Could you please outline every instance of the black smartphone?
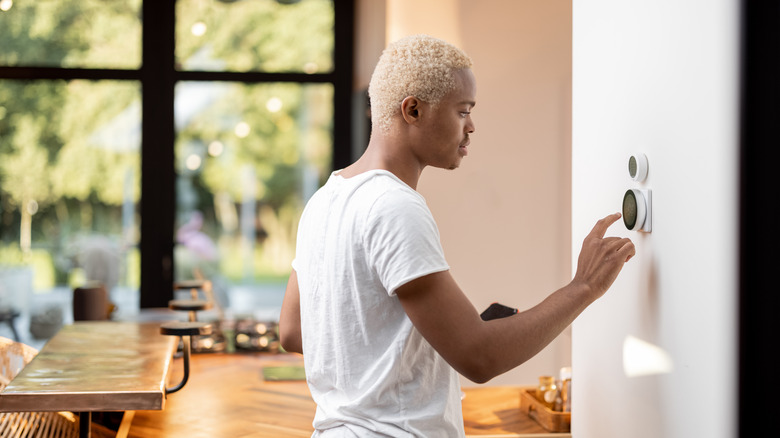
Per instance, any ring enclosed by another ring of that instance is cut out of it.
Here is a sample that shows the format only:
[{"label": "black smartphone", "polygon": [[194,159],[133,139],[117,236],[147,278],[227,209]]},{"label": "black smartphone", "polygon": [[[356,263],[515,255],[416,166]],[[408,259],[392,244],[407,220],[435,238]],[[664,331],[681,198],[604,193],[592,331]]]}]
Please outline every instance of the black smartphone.
[{"label": "black smartphone", "polygon": [[495,319],[507,317],[518,313],[518,309],[512,308],[501,304],[496,302],[491,304],[487,309],[480,314],[481,318],[485,321]]}]

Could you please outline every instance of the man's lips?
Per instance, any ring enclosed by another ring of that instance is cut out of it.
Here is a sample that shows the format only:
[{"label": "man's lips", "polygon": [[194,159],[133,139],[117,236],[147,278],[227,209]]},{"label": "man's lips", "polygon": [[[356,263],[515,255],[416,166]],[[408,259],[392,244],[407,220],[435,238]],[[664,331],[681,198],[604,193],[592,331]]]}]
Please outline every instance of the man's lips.
[{"label": "man's lips", "polygon": [[459,145],[459,150],[461,150],[464,156],[468,155],[468,147],[470,143],[470,139],[467,138],[464,142]]}]

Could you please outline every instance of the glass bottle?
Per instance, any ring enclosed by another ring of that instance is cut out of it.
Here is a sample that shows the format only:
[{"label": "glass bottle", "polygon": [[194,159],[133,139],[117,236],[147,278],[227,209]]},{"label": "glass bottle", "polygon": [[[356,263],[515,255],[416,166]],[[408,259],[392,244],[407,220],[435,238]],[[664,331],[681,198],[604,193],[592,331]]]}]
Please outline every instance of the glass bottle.
[{"label": "glass bottle", "polygon": [[564,367],[560,369],[559,383],[559,391],[561,398],[562,403],[561,410],[564,412],[571,412],[571,391],[572,369],[571,367]]},{"label": "glass bottle", "polygon": [[536,390],[536,396],[537,400],[549,409],[553,409],[557,395],[557,387],[553,376],[541,376],[539,379],[539,384]]},{"label": "glass bottle", "polygon": [[562,412],[571,412],[571,380],[570,378],[563,381],[561,390],[562,406]]}]

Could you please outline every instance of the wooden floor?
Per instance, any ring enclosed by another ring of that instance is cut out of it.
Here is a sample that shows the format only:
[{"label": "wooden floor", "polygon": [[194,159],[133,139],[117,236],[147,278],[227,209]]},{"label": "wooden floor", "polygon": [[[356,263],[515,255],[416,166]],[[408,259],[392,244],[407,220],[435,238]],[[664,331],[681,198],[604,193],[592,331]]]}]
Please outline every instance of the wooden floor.
[{"label": "wooden floor", "polygon": [[[127,437],[134,438],[180,438],[310,437],[315,407],[305,382],[265,382],[262,375],[262,367],[289,364],[303,364],[300,355],[243,354],[199,354],[193,356],[189,382],[182,390],[168,397],[164,411],[136,411]],[[504,437],[539,436],[570,437],[568,434],[551,435],[519,410],[519,388],[498,388],[480,387],[466,389],[463,404],[466,433],[470,436],[500,436]],[[174,361],[174,373],[170,382],[179,382],[181,370],[181,359]]]},{"label": "wooden floor", "polygon": [[[198,354],[193,356],[189,381],[182,390],[168,396],[164,411],[136,411],[128,438],[161,438],[166,437],[201,438],[229,437],[233,438],[252,437],[310,437],[312,432],[311,423],[316,409],[305,382],[265,382],[262,375],[262,367],[302,362],[298,355],[233,354]],[[174,374],[170,380],[177,383],[180,379],[181,359],[174,361]]]}]

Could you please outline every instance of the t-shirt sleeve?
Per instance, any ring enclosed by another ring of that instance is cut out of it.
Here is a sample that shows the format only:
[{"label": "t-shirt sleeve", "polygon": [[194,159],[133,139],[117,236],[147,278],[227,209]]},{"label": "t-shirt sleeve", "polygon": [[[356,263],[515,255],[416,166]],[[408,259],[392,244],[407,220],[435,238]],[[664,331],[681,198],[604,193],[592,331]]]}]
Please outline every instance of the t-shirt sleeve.
[{"label": "t-shirt sleeve", "polygon": [[394,190],[385,193],[376,200],[369,213],[364,236],[369,262],[389,295],[394,295],[398,288],[410,281],[435,272],[445,271],[449,269],[441,246],[438,228],[428,207],[420,196],[401,190]]}]

